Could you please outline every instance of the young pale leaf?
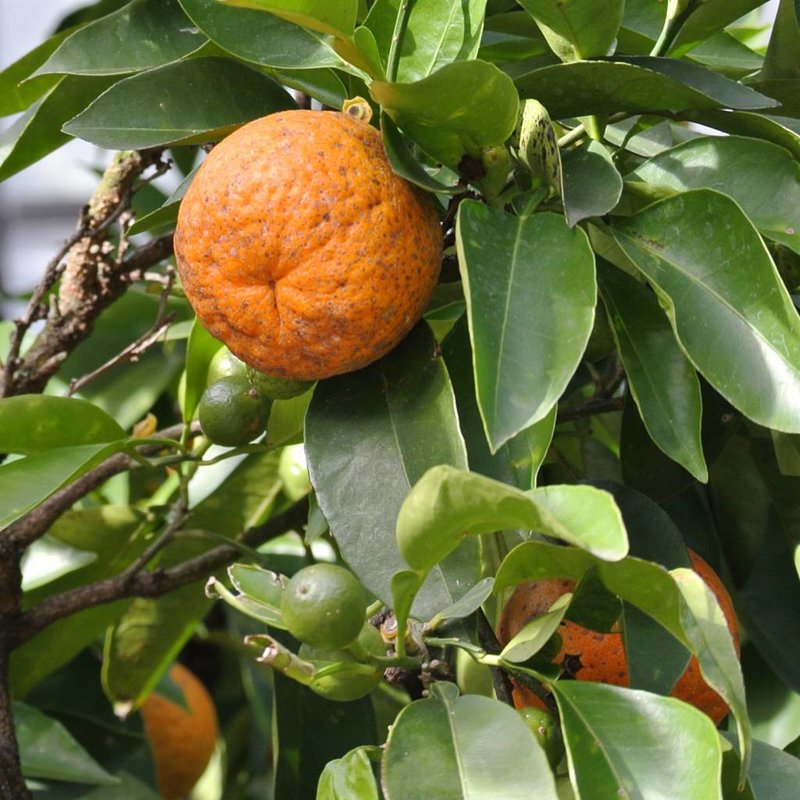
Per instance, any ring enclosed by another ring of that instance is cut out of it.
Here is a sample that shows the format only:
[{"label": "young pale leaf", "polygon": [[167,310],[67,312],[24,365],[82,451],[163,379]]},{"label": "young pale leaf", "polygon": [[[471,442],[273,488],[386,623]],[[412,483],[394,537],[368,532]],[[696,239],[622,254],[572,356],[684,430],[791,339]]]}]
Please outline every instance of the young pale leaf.
[{"label": "young pale leaf", "polygon": [[800,206],[800,164],[783,148],[766,141],[738,136],[722,137],[698,137],[661,153],[640,165],[626,179],[639,180],[677,192],[706,188],[727,194],[734,199],[763,235],[782,243],[800,254],[800,228],[797,224],[797,210]]},{"label": "young pale leaf", "polygon": [[560,596],[545,614],[537,617],[527,624],[509,641],[500,654],[501,659],[515,663],[521,663],[528,660],[537,653],[558,630],[573,596],[571,592]]},{"label": "young pale leaf", "polygon": [[521,4],[535,19],[549,45],[562,61],[572,61],[608,55],[616,39],[625,5],[624,0],[521,0]]},{"label": "young pale leaf", "polygon": [[116,75],[153,68],[181,59],[202,46],[207,41],[191,24],[176,0],[134,0],[122,8],[87,25],[80,28],[69,36],[37,71],[34,75],[60,73],[84,75]]},{"label": "young pale leaf", "polygon": [[[403,83],[415,82],[427,77],[443,66],[458,61],[467,61],[475,58],[481,39],[486,0],[459,0],[443,3],[425,0],[409,4],[405,26],[400,38],[397,71],[394,80]],[[384,57],[383,70],[387,69],[385,59],[390,51],[401,0],[379,0],[372,5],[364,24],[373,34],[377,50]]]},{"label": "young pale leaf", "polygon": [[64,447],[105,443],[125,439],[125,432],[113,418],[96,406],[83,399],[43,395],[21,395],[0,400],[0,452],[22,454],[27,454]]},{"label": "young pale leaf", "polygon": [[426,798],[458,798],[462,800],[528,800],[557,800],[554,779],[543,750],[518,714],[510,707],[491,699],[475,695],[458,696],[458,687],[448,683],[433,684],[430,698],[412,703],[402,710],[391,727],[383,760],[382,781],[387,800],[422,800]]},{"label": "young pale leaf", "polygon": [[535,97],[547,108],[554,119],[613,112],[647,113],[691,109],[749,109],[770,108],[778,105],[777,101],[703,67],[673,59],[641,57],[616,58],[612,61],[581,61],[540,67],[517,78],[516,83],[522,97]]},{"label": "young pale leaf", "polygon": [[[371,592],[391,605],[391,576],[407,567],[396,546],[395,527],[398,512],[410,488],[433,465],[448,462],[458,467],[466,466],[466,455],[456,416],[452,388],[441,360],[435,357],[436,344],[428,327],[421,324],[390,354],[362,371],[319,382],[309,406],[305,426],[306,454],[310,475],[323,513],[347,563]],[[477,542],[472,541],[434,571],[418,598],[414,614],[427,619],[459,598],[479,579]]]},{"label": "young pale leaf", "polygon": [[83,109],[114,82],[115,78],[107,77],[90,77],[66,76],[0,134],[0,182],[29,166],[69,141],[69,136],[62,132],[62,125],[68,120]]},{"label": "young pale leaf", "polygon": [[676,340],[671,327],[653,292],[621,271],[604,262],[598,265],[598,279],[617,347],[629,384],[630,391],[639,409],[643,422],[654,442],[671,458],[683,466],[699,481],[707,482],[708,476],[701,440],[702,401],[699,380],[694,369]]},{"label": "young pale leaf", "polygon": [[361,747],[349,752],[341,758],[330,761],[325,767],[320,777],[315,800],[379,800],[378,789],[375,780],[370,759],[365,748]]},{"label": "young pale leaf", "polygon": [[27,778],[39,778],[94,785],[109,786],[117,784],[119,780],[102,768],[59,722],[47,716],[32,706],[19,702],[12,702],[13,719],[19,744],[23,775]]},{"label": "young pale leaf", "polygon": [[358,0],[338,0],[332,4],[329,0],[219,0],[231,6],[270,12],[284,19],[312,30],[327,34],[348,37],[354,32],[358,9]]},{"label": "young pale leaf", "polygon": [[180,0],[183,9],[195,24],[214,42],[228,52],[243,60],[279,69],[303,69],[342,68],[347,65],[331,46],[330,40],[326,36],[273,15],[223,4],[217,0]]},{"label": "young pale leaf", "polygon": [[516,89],[510,78],[493,65],[482,61],[462,61],[444,66],[428,77],[412,83],[391,83],[375,80],[370,85],[370,95],[406,134],[416,141],[427,153],[452,168],[457,168],[465,155],[477,160],[481,148],[503,144],[514,130],[517,120],[519,103]]},{"label": "young pale leaf", "polygon": [[708,190],[694,190],[650,205],[614,229],[613,234],[620,246],[657,290],[676,335],[695,366],[728,401],[748,417],[768,427],[787,432],[800,432],[800,318],[760,237],[738,205],[727,196]]},{"label": "young pale leaf", "polygon": [[581,800],[607,800],[612,797],[630,800],[661,800],[666,797],[684,800],[721,800],[719,781],[722,759],[721,745],[713,722],[703,713],[680,701],[640,691],[602,684],[577,681],[558,681],[551,685],[560,709],[571,782]]},{"label": "young pale leaf", "polygon": [[492,452],[527,427],[545,417],[561,395],[579,363],[592,329],[596,302],[596,285],[593,252],[582,229],[569,229],[563,218],[554,214],[536,214],[530,217],[516,217],[469,199],[460,204],[457,221],[457,245],[468,310],[477,396],[488,441]]},{"label": "young pale leaf", "polygon": [[737,653],[723,613],[711,590],[697,573],[690,569],[679,568],[671,571],[684,601],[681,608],[681,624],[693,650],[697,655],[701,672],[706,682],[716,690],[728,704],[736,720],[742,760],[742,779],[746,772],[749,761],[752,735],[745,698],[744,683]]},{"label": "young pale leaf", "polygon": [[487,577],[475,584],[460,600],[437,613],[435,617],[437,625],[447,620],[454,619],[461,619],[467,617],[476,611],[492,593],[494,579],[491,577]]},{"label": "young pale leaf", "polygon": [[123,449],[125,445],[124,440],[108,444],[85,444],[43,451],[0,466],[0,530],[21,517],[56,491],[73,481],[111,455]]},{"label": "young pale leaf", "polygon": [[236,594],[227,589],[224,584],[212,576],[205,585],[206,596],[211,599],[220,599],[243,614],[257,620],[265,625],[274,628],[285,629],[280,608],[272,604],[267,604],[255,599],[250,595],[241,592]]},{"label": "young pale leaf", "polygon": [[600,558],[615,560],[625,557],[628,545],[625,529],[617,507],[609,494],[590,486],[548,486],[527,493],[480,475],[442,465],[430,469],[418,480],[403,503],[397,518],[397,540],[400,551],[409,565],[417,571],[425,572],[445,558],[468,534],[482,534],[510,528],[528,529],[556,537],[584,549]]},{"label": "young pale leaf", "polygon": [[573,227],[579,222],[592,216],[602,216],[612,210],[618,203],[622,192],[623,182],[606,147],[602,143],[592,140],[561,155],[564,209],[569,226]]},{"label": "young pale leaf", "polygon": [[[269,113],[292,108],[294,104],[289,94],[265,74],[229,58],[205,57],[178,62],[124,79],[103,94],[85,110],[69,121],[63,128],[64,132],[106,148],[127,149],[154,147],[169,144],[195,144],[218,140],[246,122]],[[154,96],[160,97],[157,103],[151,102]]]}]

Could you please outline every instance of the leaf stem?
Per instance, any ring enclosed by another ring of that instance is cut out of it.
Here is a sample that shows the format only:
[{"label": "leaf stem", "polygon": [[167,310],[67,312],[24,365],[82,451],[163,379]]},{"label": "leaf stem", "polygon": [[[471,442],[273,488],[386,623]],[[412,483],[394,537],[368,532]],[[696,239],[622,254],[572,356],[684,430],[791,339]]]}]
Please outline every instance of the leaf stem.
[{"label": "leaf stem", "polygon": [[411,3],[411,0],[400,0],[400,2],[390,44],[387,62],[387,81],[392,82],[396,80],[399,65],[400,55],[400,45],[407,26]]}]

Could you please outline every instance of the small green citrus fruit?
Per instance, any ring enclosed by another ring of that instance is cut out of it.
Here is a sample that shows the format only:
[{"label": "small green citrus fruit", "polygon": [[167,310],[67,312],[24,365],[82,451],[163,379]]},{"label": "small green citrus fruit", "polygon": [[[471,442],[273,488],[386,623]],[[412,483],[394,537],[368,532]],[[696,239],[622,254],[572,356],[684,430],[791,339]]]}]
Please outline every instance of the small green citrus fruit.
[{"label": "small green citrus fruit", "polygon": [[229,376],[216,381],[208,386],[202,396],[198,405],[198,418],[203,434],[215,444],[232,447],[247,444],[264,431],[269,413],[271,401],[255,390],[244,377]]},{"label": "small green citrus fruit", "polygon": [[544,751],[546,755],[551,768],[555,769],[563,758],[565,750],[561,730],[554,716],[547,711],[533,707],[525,707],[517,710],[525,723],[532,732]]},{"label": "small green citrus fruit", "polygon": [[283,594],[281,608],[284,623],[291,634],[300,641],[319,648],[338,649],[347,646],[358,637],[364,623],[367,604],[364,591],[357,579],[344,567],[327,563],[317,563],[299,570],[288,582]]},{"label": "small green citrus fruit", "polygon": [[294,398],[304,393],[313,385],[314,381],[303,381],[286,379],[267,375],[248,366],[246,371],[253,386],[264,395],[274,400],[281,400]]},{"label": "small green citrus fruit", "polygon": [[207,375],[207,384],[211,384],[223,378],[230,377],[247,377],[247,367],[244,362],[235,356],[227,347],[224,346],[219,349],[210,362]]}]

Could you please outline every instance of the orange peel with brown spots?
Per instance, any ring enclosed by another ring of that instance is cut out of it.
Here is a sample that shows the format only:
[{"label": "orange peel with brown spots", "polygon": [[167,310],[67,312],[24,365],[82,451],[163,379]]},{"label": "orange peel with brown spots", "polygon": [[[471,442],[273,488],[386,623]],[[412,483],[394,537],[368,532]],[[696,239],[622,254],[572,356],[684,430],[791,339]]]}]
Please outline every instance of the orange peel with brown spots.
[{"label": "orange peel with brown spots", "polygon": [[[562,645],[554,659],[573,679],[600,682],[625,687],[629,686],[629,673],[622,632],[616,631],[603,633],[594,631],[564,619],[558,630]],[[545,613],[559,597],[575,588],[575,581],[557,579],[546,579],[520,584],[515,590],[502,612],[497,631],[498,639],[504,646],[532,619]],[[683,674],[675,684],[670,695],[691,704],[705,713],[718,725],[725,717],[729,709],[723,699],[703,680],[697,658],[692,656]],[[688,549],[692,566],[713,592],[724,614],[738,655],[739,649],[739,633],[737,620],[731,599],[720,578],[698,554]],[[530,706],[545,708],[543,701],[527,688],[512,679],[512,697],[516,709]]]},{"label": "orange peel with brown spots", "polygon": [[377,129],[339,112],[295,110],[276,113],[246,124],[217,145],[202,164],[181,203],[175,237],[176,259],[186,296],[207,329],[248,365],[271,376],[295,380],[316,380],[362,368],[392,350],[423,315],[439,277],[443,237],[432,198],[392,172]]}]

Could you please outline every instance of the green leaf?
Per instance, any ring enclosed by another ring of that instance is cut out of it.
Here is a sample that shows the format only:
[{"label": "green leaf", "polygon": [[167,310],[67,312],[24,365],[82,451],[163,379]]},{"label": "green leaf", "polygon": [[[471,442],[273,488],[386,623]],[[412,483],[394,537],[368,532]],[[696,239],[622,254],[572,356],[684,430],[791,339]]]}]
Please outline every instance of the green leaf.
[{"label": "green leaf", "polygon": [[[800,759],[764,742],[754,741],[752,757],[748,772],[748,783],[754,800],[793,800],[800,782]],[[723,733],[729,739],[736,740],[731,734]]]},{"label": "green leaf", "polygon": [[614,236],[626,254],[652,283],[665,307],[676,336],[699,371],[727,399],[745,415],[764,425],[787,432],[800,432],[800,319],[761,239],[737,204],[727,196],[708,190],[695,190],[663,200],[644,209],[613,230]]},{"label": "green leaf", "polygon": [[[84,111],[73,118],[62,128],[66,133],[110,149],[138,149],[169,144],[195,144],[218,140],[246,122],[264,115],[293,107],[292,98],[268,76],[231,59],[206,57],[190,59],[155,69],[124,79],[103,94]],[[157,103],[151,102],[154,95],[160,99]]]},{"label": "green leaf", "polygon": [[475,695],[458,696],[458,690],[452,683],[433,684],[430,698],[412,703],[402,710],[391,727],[384,754],[382,783],[387,800],[421,800],[425,798],[457,798],[467,800],[494,800],[501,797],[505,800],[557,800],[554,782],[545,754],[519,715],[510,707],[488,698]]},{"label": "green leaf", "polygon": [[34,74],[118,75],[153,68],[181,59],[205,44],[206,39],[193,28],[176,0],[133,0],[121,9],[78,29],[63,41],[58,48]]},{"label": "green leaf", "polygon": [[574,227],[578,222],[593,216],[602,216],[612,210],[617,204],[621,196],[623,184],[620,176],[606,147],[599,142],[592,140],[585,144],[563,153],[561,157],[562,171],[564,209],[569,226]]},{"label": "green leaf", "polygon": [[693,109],[757,109],[777,106],[776,101],[710,70],[674,59],[644,57],[615,57],[613,61],[581,61],[541,67],[516,78],[516,83],[522,97],[534,97],[546,106],[553,119],[624,111],[632,113],[651,113],[659,111],[681,111]]},{"label": "green leaf", "polygon": [[642,284],[606,263],[598,265],[598,278],[619,354],[629,383],[630,390],[649,434],[662,451],[685,468],[699,481],[707,482],[708,476],[700,435],[702,411],[700,384],[694,369],[676,341],[668,320],[660,307],[654,294]]},{"label": "green leaf", "polygon": [[546,108],[536,100],[528,99],[522,103],[515,134],[517,157],[534,175],[540,177],[558,196],[563,194],[561,155],[550,116]]},{"label": "green leaf", "polygon": [[665,151],[643,163],[627,177],[678,192],[706,188],[727,194],[735,200],[762,234],[800,253],[800,228],[797,224],[797,209],[800,205],[800,165],[786,150],[769,142],[736,136],[722,137],[699,137]]},{"label": "green leaf", "polygon": [[208,382],[208,372],[210,364],[215,354],[224,346],[207,331],[198,318],[194,319],[186,348],[185,377],[181,387],[180,398],[183,417],[186,422],[191,421],[196,413],[197,407]]},{"label": "green leaf", "polygon": [[270,12],[277,16],[312,30],[339,36],[352,36],[355,28],[358,8],[358,0],[342,0],[332,3],[328,0],[218,0],[228,5]]},{"label": "green leaf", "polygon": [[[486,0],[454,0],[444,3],[433,0],[418,0],[410,4],[405,27],[400,39],[398,65],[395,80],[402,83],[411,83],[427,77],[443,66],[458,61],[467,61],[475,58],[481,39]],[[401,0],[379,0],[372,5],[364,24],[372,33],[379,53],[384,57],[383,70],[386,71],[386,58],[391,49],[391,42]]]},{"label": "green leaf", "polygon": [[797,78],[800,65],[800,8],[795,0],[781,0],[777,11],[765,57],[763,67],[759,75],[760,80],[787,79]]},{"label": "green leaf", "polygon": [[572,783],[581,800],[607,800],[612,797],[646,800],[658,800],[669,797],[684,800],[709,800],[720,797],[719,784],[722,756],[717,732],[711,720],[703,713],[680,701],[643,692],[602,684],[577,681],[559,681],[551,685],[559,706]]},{"label": "green leaf", "polygon": [[691,643],[692,649],[697,655],[703,677],[725,700],[735,717],[742,755],[742,779],[746,773],[750,756],[751,732],[745,699],[745,690],[737,652],[730,634],[725,617],[711,590],[694,570],[685,568],[670,570],[684,601],[681,607],[681,623],[686,636]]},{"label": "green leaf", "polygon": [[62,132],[63,124],[83,109],[112,83],[115,78],[66,76],[59,81],[39,100],[0,134],[0,182],[29,166],[58,148],[69,140],[69,136]]},{"label": "green leaf", "polygon": [[578,546],[602,558],[614,560],[624,557],[629,546],[620,514],[610,495],[591,486],[549,486],[524,492],[480,475],[441,465],[430,469],[416,483],[402,505],[397,520],[397,538],[399,549],[409,566],[421,573],[430,569],[451,552],[465,536],[494,532],[508,528],[522,528],[546,534]]},{"label": "green leaf", "polygon": [[785,434],[775,431],[771,431],[771,435],[779,468],[783,475],[795,477],[800,477],[800,436]]},{"label": "green leaf", "polygon": [[456,395],[459,423],[467,445],[469,466],[471,470],[522,489],[534,488],[538,472],[545,458],[553,436],[557,409],[555,405],[545,418],[521,432],[492,454],[487,443],[475,393],[472,354],[466,317],[462,316],[442,343],[442,350]]},{"label": "green leaf", "polygon": [[566,593],[557,599],[546,613],[536,617],[524,626],[506,645],[500,654],[501,659],[515,663],[522,663],[533,657],[550,639],[557,632],[572,599],[572,593]]},{"label": "green leaf", "polygon": [[351,751],[341,758],[330,761],[325,767],[320,777],[315,800],[379,800],[378,788],[376,784],[371,762],[365,748],[361,747]]},{"label": "green leaf", "polygon": [[190,174],[186,176],[160,207],[150,212],[138,217],[128,230],[128,235],[132,236],[144,232],[173,228],[177,221],[180,203],[197,170],[196,167]]},{"label": "green leaf", "polygon": [[620,25],[625,4],[623,0],[550,0],[522,0],[521,4],[535,19],[549,45],[562,61],[572,61],[608,55],[614,45]]},{"label": "green leaf", "polygon": [[492,593],[493,585],[493,577],[487,577],[477,583],[462,597],[455,603],[438,612],[436,616],[437,622],[453,619],[462,619],[474,613]]},{"label": "green leaf", "polygon": [[553,214],[537,214],[530,217],[515,217],[469,199],[460,204],[457,222],[457,245],[466,298],[472,342],[477,397],[489,445],[493,451],[522,430],[545,417],[562,394],[581,359],[593,325],[596,296],[593,253],[583,230],[569,229],[563,218]]},{"label": "green leaf", "polygon": [[330,42],[325,36],[276,16],[240,8],[234,8],[215,0],[180,0],[183,9],[195,24],[215,43],[238,58],[258,64],[281,69],[318,69],[324,67],[345,68],[345,63],[332,47]]},{"label": "green leaf", "polygon": [[[468,61],[446,65],[428,77],[414,83],[391,83],[375,80],[370,85],[370,95],[406,134],[416,141],[427,153],[455,169],[464,155],[479,157],[481,148],[504,143],[515,129],[518,112],[518,96],[511,79],[493,65],[482,61]],[[454,86],[460,87],[457,92],[452,91]]]},{"label": "green leaf", "polygon": [[721,31],[731,23],[744,16],[750,11],[763,4],[763,0],[703,0],[703,2],[695,3],[692,12],[680,30],[671,46],[670,55],[676,55],[690,49],[713,34]]},{"label": "green leaf", "polygon": [[115,420],[95,405],[77,398],[37,395],[21,395],[0,400],[0,452],[22,454],[26,455],[40,451],[81,445],[106,443],[126,438],[125,433]]},{"label": "green leaf", "polygon": [[279,575],[254,565],[242,564],[235,564],[228,568],[228,576],[236,594],[228,590],[222,582],[213,577],[209,578],[205,588],[208,597],[218,597],[244,614],[260,621],[268,626],[285,629],[282,618],[281,605],[283,585]]},{"label": "green leaf", "polygon": [[[406,568],[395,539],[395,520],[409,489],[429,467],[446,461],[461,467],[466,463],[463,440],[458,429],[452,390],[443,365],[434,355],[436,345],[428,328],[420,324],[391,354],[361,371],[319,382],[307,412],[305,432],[306,454],[311,479],[321,508],[345,560],[371,592],[391,605],[391,582],[393,574]],[[414,613],[427,619],[462,596],[478,579],[477,542],[470,542],[430,576],[418,599]]]},{"label": "green leaf", "polygon": [[117,785],[118,779],[102,768],[59,722],[47,716],[32,706],[19,702],[12,702],[13,719],[20,750],[23,775],[27,778],[53,779],[66,782],[106,786]]},{"label": "green leaf", "polygon": [[124,449],[124,441],[110,444],[90,444],[59,448],[40,452],[0,466],[0,530],[21,517],[56,491],[75,480],[114,453]]},{"label": "green leaf", "polygon": [[0,116],[5,116],[23,111],[59,81],[57,76],[44,76],[34,79],[26,80],[50,55],[72,31],[64,30],[50,37],[0,72]]}]

